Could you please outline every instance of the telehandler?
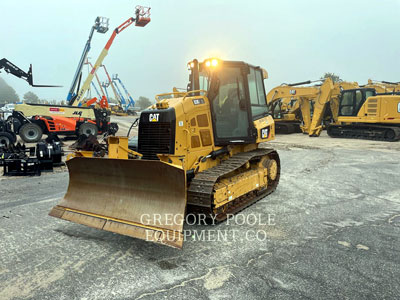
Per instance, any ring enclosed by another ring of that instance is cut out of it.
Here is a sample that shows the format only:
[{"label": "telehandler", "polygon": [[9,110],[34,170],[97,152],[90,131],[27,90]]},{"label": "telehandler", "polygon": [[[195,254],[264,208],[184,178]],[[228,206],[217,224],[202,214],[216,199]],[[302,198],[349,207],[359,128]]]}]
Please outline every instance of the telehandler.
[{"label": "telehandler", "polygon": [[50,211],[48,215],[97,228],[175,247],[181,248],[184,240],[183,227],[185,216],[190,213],[198,214],[221,221],[276,190],[280,175],[280,162],[278,153],[274,149],[261,147],[260,144],[275,139],[275,127],[273,119],[268,112],[263,79],[267,78],[267,72],[261,68],[239,61],[225,61],[213,58],[200,63],[195,59],[189,63],[190,77],[187,92],[168,93],[156,96],[157,103],[142,112],[139,119],[137,154],[135,159],[128,159],[127,138],[109,137],[109,153],[107,158],[84,157],[74,157],[67,162],[70,178],[68,190],[61,202]]}]

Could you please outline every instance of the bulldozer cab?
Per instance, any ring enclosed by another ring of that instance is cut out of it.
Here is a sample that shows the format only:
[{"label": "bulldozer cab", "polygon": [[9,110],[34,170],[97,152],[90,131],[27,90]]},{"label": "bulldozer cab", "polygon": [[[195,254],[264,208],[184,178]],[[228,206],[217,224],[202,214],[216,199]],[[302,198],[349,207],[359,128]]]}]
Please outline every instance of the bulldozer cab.
[{"label": "bulldozer cab", "polygon": [[199,64],[196,60],[189,64],[191,67],[190,82],[188,86],[188,91],[205,90],[210,101],[215,143],[218,147],[229,144],[243,144],[254,143],[256,139],[256,132],[253,121],[263,117],[268,113],[268,109],[266,101],[266,96],[263,79],[263,70],[259,67],[253,66],[243,62],[237,61],[223,61],[215,59],[211,59]]},{"label": "bulldozer cab", "polygon": [[339,109],[339,116],[345,116],[347,117],[352,116],[356,116],[367,98],[376,95],[375,89],[369,88],[362,89],[355,89],[345,90],[341,91]]}]

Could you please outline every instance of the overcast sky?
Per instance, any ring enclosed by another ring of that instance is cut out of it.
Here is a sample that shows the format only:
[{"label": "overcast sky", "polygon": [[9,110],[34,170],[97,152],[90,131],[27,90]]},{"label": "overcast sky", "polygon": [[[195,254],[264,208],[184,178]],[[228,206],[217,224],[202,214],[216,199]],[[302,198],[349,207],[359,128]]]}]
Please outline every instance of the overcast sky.
[{"label": "overcast sky", "polygon": [[[113,29],[134,14],[134,5],[139,4],[152,7],[152,21],[144,28],[131,26],[117,36],[104,62],[110,73],[118,73],[135,99],[141,95],[153,98],[155,94],[170,91],[174,86],[186,87],[188,73],[185,65],[193,58],[203,59],[212,56],[230,60],[241,60],[264,67],[270,73],[266,85],[268,90],[279,84],[317,79],[325,72],[334,72],[343,79],[363,84],[370,78],[378,80],[399,81],[399,58],[400,0],[342,1],[301,0],[257,1],[187,0],[183,1],[163,0],[143,0],[136,2],[129,0],[67,0],[31,0],[9,1],[1,0],[0,30],[1,34],[0,58],[5,57],[18,66],[27,71],[31,62],[34,69],[34,81],[38,84],[60,84],[63,88],[32,88],[26,82],[2,72],[0,76],[15,88],[21,98],[26,91],[32,90],[41,98],[62,100],[66,97],[81,54],[96,16],[110,17],[110,30],[105,34],[95,33],[89,55],[94,62],[106,43]],[[105,75],[101,69],[98,75],[105,81]]]}]

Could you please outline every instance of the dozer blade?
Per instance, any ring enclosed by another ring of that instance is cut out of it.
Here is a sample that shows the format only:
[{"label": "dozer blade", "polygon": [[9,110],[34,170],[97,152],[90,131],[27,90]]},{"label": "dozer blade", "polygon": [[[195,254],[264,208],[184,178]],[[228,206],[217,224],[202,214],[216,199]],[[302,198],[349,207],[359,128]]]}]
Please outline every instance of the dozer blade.
[{"label": "dozer blade", "polygon": [[184,170],[159,161],[77,157],[67,161],[70,179],[67,192],[61,202],[50,211],[49,215],[92,227],[171,246],[181,248],[183,243],[183,226],[186,203],[186,178]]}]

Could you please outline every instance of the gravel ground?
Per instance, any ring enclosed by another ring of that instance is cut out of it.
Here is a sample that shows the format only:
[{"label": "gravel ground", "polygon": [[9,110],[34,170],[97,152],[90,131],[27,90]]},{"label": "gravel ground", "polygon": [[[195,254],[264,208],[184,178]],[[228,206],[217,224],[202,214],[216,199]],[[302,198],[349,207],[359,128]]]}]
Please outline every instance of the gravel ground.
[{"label": "gravel ground", "polygon": [[[174,298],[197,299],[300,299],[304,298],[323,299],[349,298],[354,299],[376,298],[397,299],[400,292],[400,196],[399,178],[400,143],[392,143],[331,139],[324,134],[317,139],[297,134],[279,137],[270,144],[279,151],[282,164],[281,180],[277,191],[243,211],[238,218],[214,226],[185,224],[185,229],[192,231],[182,250],[175,249],[91,228],[50,217],[46,215],[65,193],[68,182],[68,174],[65,169],[31,178],[0,178],[0,299],[157,299]],[[127,132],[131,119],[120,121],[121,134]]]}]

